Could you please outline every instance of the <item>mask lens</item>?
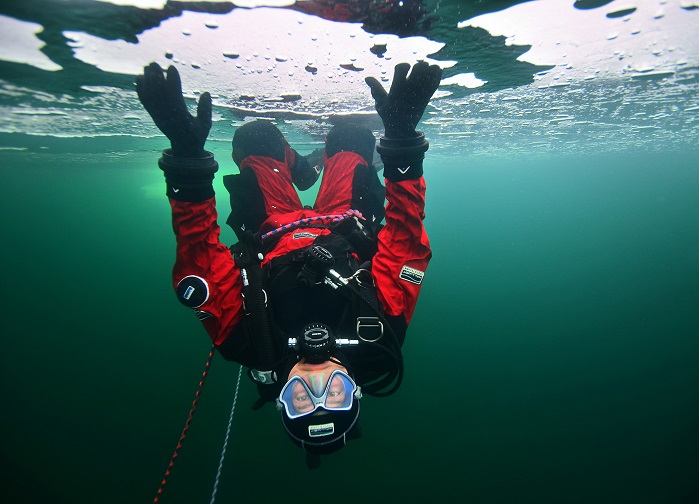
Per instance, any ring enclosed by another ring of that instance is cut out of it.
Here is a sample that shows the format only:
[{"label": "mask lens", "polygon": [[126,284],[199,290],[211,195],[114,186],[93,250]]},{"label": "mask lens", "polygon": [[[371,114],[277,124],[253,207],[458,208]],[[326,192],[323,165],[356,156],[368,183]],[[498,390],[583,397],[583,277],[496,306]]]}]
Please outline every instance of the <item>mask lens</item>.
[{"label": "mask lens", "polygon": [[341,410],[350,409],[356,388],[354,383],[345,373],[335,372],[331,375],[325,395],[324,408],[331,410]]},{"label": "mask lens", "polygon": [[287,416],[291,419],[297,418],[314,412],[319,406],[327,410],[348,410],[352,407],[356,386],[352,379],[344,372],[337,370],[331,374],[324,391],[320,397],[314,395],[307,383],[299,376],[292,377],[286,384],[282,390],[279,399],[286,411]]}]

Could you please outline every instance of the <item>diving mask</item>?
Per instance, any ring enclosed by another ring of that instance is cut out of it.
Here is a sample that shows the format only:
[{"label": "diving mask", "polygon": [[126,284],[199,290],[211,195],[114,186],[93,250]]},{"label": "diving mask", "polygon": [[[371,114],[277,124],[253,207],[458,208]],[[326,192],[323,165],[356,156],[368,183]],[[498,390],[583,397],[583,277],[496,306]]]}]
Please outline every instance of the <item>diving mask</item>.
[{"label": "diving mask", "polygon": [[326,384],[323,373],[317,373],[309,376],[310,385],[298,375],[293,376],[284,386],[278,398],[278,404],[283,405],[288,418],[293,419],[308,415],[321,408],[327,411],[347,411],[351,409],[355,399],[361,399],[361,389],[348,374],[340,370],[333,370]]}]

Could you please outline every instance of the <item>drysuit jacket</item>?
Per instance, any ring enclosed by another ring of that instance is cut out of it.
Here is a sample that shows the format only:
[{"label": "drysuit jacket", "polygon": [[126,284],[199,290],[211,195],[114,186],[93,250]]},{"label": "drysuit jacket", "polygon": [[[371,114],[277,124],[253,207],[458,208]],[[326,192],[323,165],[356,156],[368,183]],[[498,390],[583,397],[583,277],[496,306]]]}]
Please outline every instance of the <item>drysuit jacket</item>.
[{"label": "drysuit jacket", "polygon": [[[241,271],[236,265],[228,247],[220,242],[215,196],[199,201],[188,201],[187,191],[172,187],[168,182],[173,227],[177,242],[176,259],[172,279],[180,301],[195,310],[214,344],[228,360],[236,360],[247,366],[252,365],[236,355],[246,343],[235,339],[243,337],[240,329],[244,315]],[[397,181],[385,180],[385,224],[377,234],[377,250],[371,261],[371,271],[379,304],[393,327],[404,334],[414,312],[425,270],[431,257],[430,243],[423,224],[425,200],[425,180],[422,176],[416,179]],[[266,217],[260,228],[260,234],[304,218],[342,213],[352,208],[352,181],[358,169],[370,169],[362,157],[352,152],[342,151],[325,160],[323,179],[313,209],[303,208],[292,184],[288,166],[283,162],[264,156],[250,156],[240,165],[241,174],[251,169],[263,194]],[[264,269],[277,259],[311,246],[316,238],[331,233],[327,227],[305,227],[284,232],[259,266]],[[206,292],[194,301],[184,298],[193,281]],[[303,300],[295,299],[303,309]],[[286,341],[279,341],[279,345],[286,347]]]}]

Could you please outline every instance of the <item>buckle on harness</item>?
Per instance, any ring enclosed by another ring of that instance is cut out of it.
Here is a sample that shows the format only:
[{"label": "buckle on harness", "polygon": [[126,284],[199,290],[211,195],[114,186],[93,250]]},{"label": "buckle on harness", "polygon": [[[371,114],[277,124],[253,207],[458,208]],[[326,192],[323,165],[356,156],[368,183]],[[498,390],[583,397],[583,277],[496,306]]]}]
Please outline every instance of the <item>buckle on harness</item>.
[{"label": "buckle on harness", "polygon": [[356,333],[359,339],[366,342],[377,342],[383,335],[384,330],[382,321],[377,317],[357,317]]},{"label": "buckle on harness", "polygon": [[276,383],[276,374],[273,370],[267,371],[261,371],[254,369],[250,369],[250,377],[258,383],[265,385],[272,384]]}]

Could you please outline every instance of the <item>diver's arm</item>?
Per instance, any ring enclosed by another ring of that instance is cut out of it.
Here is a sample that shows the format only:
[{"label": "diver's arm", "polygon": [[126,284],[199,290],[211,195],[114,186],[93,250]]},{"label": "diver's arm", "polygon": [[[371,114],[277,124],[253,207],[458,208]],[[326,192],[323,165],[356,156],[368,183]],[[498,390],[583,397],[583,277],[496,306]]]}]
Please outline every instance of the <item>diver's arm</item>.
[{"label": "diver's arm", "polygon": [[387,314],[395,317],[402,316],[406,324],[410,321],[416,304],[424,273],[431,256],[430,244],[423,225],[425,198],[425,182],[423,176],[423,159],[429,145],[423,133],[415,130],[425,109],[440,82],[442,71],[440,67],[419,61],[411,70],[409,63],[397,64],[389,93],[373,76],[366,79],[375,102],[376,109],[383,121],[385,133],[381,138],[377,148],[384,165],[384,176],[386,180],[386,224],[378,236],[378,251],[372,262],[372,270],[377,288],[378,296]]},{"label": "diver's arm", "polygon": [[177,242],[176,263],[173,270],[173,280],[178,298],[184,305],[195,310],[215,344],[221,344],[242,316],[242,280],[228,249],[220,243],[212,181],[218,166],[212,154],[203,149],[212,123],[211,96],[203,92],[198,102],[196,117],[191,115],[183,98],[180,77],[176,67],[170,66],[165,73],[157,63],[150,63],[136,80],[136,91],[141,102],[157,126],[170,140],[171,148],[165,150],[158,164],[164,173],[172,211],[173,226]]},{"label": "diver's arm", "polygon": [[217,215],[214,197],[202,201],[190,202],[170,198],[173,226],[177,242],[177,253],[172,279],[178,298],[182,304],[195,310],[214,343],[218,345],[222,344],[242,317],[242,282],[239,269],[235,265],[229,249],[219,241],[220,229],[217,223]]},{"label": "diver's arm", "polygon": [[229,249],[220,242],[220,229],[217,222],[217,213],[213,185],[214,172],[219,168],[211,152],[203,151],[198,157],[186,158],[172,156],[167,149],[159,161],[159,166],[164,172],[172,214],[172,222],[177,244],[175,265],[173,269],[173,284],[179,300],[183,305],[193,309],[203,324],[213,342],[218,346],[222,344],[242,317],[242,280]]},{"label": "diver's arm", "polygon": [[409,323],[415,308],[425,270],[432,254],[428,237],[423,224],[425,199],[425,182],[423,176],[416,179],[397,181],[386,179],[386,195],[388,202],[386,209],[386,223],[378,236],[378,250],[372,261],[372,271],[377,289],[378,298],[387,314],[393,316],[403,316],[406,324]]}]

